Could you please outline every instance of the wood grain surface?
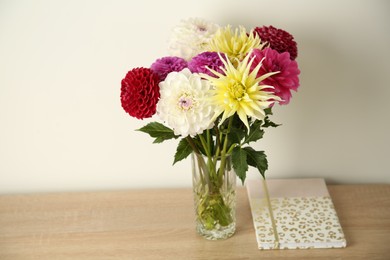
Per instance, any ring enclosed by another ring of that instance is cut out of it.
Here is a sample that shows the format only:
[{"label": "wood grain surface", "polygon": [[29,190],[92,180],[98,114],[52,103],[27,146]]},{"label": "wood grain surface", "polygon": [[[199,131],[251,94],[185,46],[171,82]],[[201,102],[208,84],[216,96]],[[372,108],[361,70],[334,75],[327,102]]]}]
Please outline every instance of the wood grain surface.
[{"label": "wood grain surface", "polygon": [[192,193],[191,189],[168,189],[65,193],[6,195],[0,196],[0,260],[37,259],[170,259],[277,259],[281,258],[296,259],[390,259],[390,185],[329,185],[328,189],[333,201],[347,240],[347,248],[341,249],[258,250],[246,190],[242,187],[238,187],[237,216],[237,232],[232,238],[222,241],[207,241],[196,234],[194,220]]}]

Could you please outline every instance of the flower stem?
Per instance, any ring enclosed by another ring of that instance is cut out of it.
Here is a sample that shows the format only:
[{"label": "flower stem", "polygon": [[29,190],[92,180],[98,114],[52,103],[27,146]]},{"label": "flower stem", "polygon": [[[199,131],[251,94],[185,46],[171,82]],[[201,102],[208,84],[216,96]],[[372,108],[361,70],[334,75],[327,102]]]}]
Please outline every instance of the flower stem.
[{"label": "flower stem", "polygon": [[194,144],[194,140],[189,136],[187,136],[186,139],[193,150],[194,152],[200,154],[200,152],[195,143]]},{"label": "flower stem", "polygon": [[200,167],[199,171],[201,176],[202,176],[202,180],[204,180],[207,182],[202,184],[205,185],[207,184],[211,189],[212,187],[212,186],[210,182],[209,175],[207,174],[208,168],[202,156],[202,155],[194,142],[194,140],[189,136],[185,137],[192,148],[195,154],[196,159],[199,163],[199,167]]},{"label": "flower stem", "polygon": [[204,169],[205,173],[206,180],[207,180],[209,184],[212,183],[209,185],[210,191],[211,192],[215,191],[214,190],[213,184],[218,178],[218,176],[215,168],[215,164],[213,163],[212,156],[209,145],[202,134],[200,134],[199,137],[200,139],[207,156],[207,170],[206,168]]},{"label": "flower stem", "polygon": [[225,135],[225,141],[224,139],[223,149],[221,153],[221,165],[219,171],[219,176],[221,179],[225,170],[226,157],[226,153],[228,142],[228,135],[230,131],[232,124],[233,120],[233,116],[231,116],[229,120],[227,131]]},{"label": "flower stem", "polygon": [[207,141],[207,145],[210,147],[210,151],[211,153],[213,149],[211,145],[211,140],[210,131],[209,128],[206,132]]},{"label": "flower stem", "polygon": [[214,126],[215,133],[216,145],[216,149],[214,161],[214,166],[216,165],[219,155],[221,147],[221,142],[222,136],[221,136],[218,128],[215,123]]},{"label": "flower stem", "polygon": [[211,154],[208,144],[202,134],[199,134],[199,137],[201,141],[202,145],[205,150],[206,154],[210,159],[211,155]]}]

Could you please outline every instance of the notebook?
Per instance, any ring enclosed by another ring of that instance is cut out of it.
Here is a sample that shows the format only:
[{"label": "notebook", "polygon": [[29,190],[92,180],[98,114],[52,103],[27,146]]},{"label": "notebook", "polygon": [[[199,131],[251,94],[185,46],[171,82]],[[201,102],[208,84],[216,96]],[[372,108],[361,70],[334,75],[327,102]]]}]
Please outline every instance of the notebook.
[{"label": "notebook", "polygon": [[[258,246],[259,249],[297,249],[320,248],[341,248],[346,247],[346,241],[336,212],[326,186],[324,179],[267,179],[265,187],[262,179],[258,180],[247,180],[246,184]],[[270,200],[267,201],[266,190],[268,188]],[[272,209],[270,212],[268,201],[269,201]]]}]

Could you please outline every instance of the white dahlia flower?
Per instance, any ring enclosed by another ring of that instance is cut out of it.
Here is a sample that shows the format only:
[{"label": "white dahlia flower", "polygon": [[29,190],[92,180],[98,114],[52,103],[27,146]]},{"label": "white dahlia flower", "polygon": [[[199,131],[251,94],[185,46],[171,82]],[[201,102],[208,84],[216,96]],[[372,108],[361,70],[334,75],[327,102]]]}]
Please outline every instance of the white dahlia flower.
[{"label": "white dahlia flower", "polygon": [[180,24],[176,27],[173,30],[169,45],[169,51],[170,55],[180,57],[188,60],[200,53],[206,51],[208,47],[209,42],[213,37],[219,28],[219,26],[215,24],[199,18],[191,18],[186,20],[182,20]]},{"label": "white dahlia flower", "polygon": [[181,135],[183,138],[189,135],[194,136],[203,132],[203,130],[213,128],[212,116],[214,115],[214,109],[210,102],[211,93],[210,89],[210,85],[208,81],[204,80],[197,74],[192,74],[187,68],[179,72],[172,72],[167,75],[166,79],[159,84],[160,88],[160,99],[157,105],[157,113],[162,120],[174,131],[175,135]]}]

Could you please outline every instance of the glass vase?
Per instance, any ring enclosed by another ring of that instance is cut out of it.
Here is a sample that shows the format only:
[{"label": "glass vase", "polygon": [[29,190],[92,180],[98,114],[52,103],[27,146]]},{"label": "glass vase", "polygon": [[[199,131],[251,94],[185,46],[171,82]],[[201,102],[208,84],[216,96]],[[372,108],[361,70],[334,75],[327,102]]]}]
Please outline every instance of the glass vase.
[{"label": "glass vase", "polygon": [[229,238],[234,234],[236,226],[236,220],[235,216],[236,206],[236,175],[233,169],[230,156],[220,157],[208,157],[196,153],[192,153],[192,168],[193,184],[194,202],[196,218],[196,229],[199,234],[205,238],[211,240],[217,240]]}]

